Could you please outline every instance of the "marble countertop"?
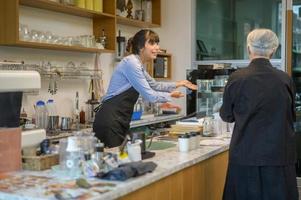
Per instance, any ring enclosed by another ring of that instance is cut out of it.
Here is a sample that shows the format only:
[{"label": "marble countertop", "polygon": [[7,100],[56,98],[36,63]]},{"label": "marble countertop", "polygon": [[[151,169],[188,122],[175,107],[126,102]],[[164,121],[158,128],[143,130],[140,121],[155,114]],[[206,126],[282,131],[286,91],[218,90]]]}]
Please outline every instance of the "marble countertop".
[{"label": "marble countertop", "polygon": [[[123,182],[115,181],[110,181],[96,180],[99,182],[112,183],[116,186],[107,191],[101,194],[95,195],[86,199],[93,200],[106,200],[115,199],[130,193],[166,177],[183,169],[205,160],[213,156],[228,150],[229,146],[229,139],[221,138],[223,144],[208,146],[200,146],[196,149],[185,153],[183,152],[179,152],[177,146],[162,150],[152,151],[157,154],[152,158],[145,160],[146,161],[152,161],[156,163],[157,167],[152,173],[148,173],[142,176],[134,178],[129,179]],[[55,200],[54,196],[50,196],[42,198],[44,194],[36,194],[29,191],[22,191],[13,192],[9,194],[1,191],[1,183],[3,187],[3,184],[0,178],[0,199],[4,199],[8,200],[12,199],[16,200],[33,199],[44,199]],[[38,176],[42,176],[48,173],[49,176],[49,169],[48,172],[31,172]],[[209,140],[216,139],[213,137],[209,138],[204,138]],[[25,172],[21,172],[22,174],[27,173]]]},{"label": "marble countertop", "polygon": [[153,161],[158,165],[156,169],[151,173],[146,174],[140,177],[130,179],[117,185],[116,189],[104,194],[97,198],[93,198],[93,200],[104,200],[115,199],[130,193],[150,184],[179,171],[185,168],[205,160],[229,149],[229,140],[225,140],[225,144],[221,145],[211,146],[201,146],[194,150],[190,151],[186,153],[178,151],[178,146],[174,147],[164,150],[160,150],[156,151],[156,156],[150,159],[145,160],[148,161]]}]

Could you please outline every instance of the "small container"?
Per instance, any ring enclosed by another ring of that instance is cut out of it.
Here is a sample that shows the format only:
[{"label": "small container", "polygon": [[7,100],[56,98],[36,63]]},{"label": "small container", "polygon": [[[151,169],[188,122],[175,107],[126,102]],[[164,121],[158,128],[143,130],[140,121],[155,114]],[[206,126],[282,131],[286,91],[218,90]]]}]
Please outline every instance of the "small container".
[{"label": "small container", "polygon": [[187,134],[183,134],[185,135],[180,135],[178,139],[178,143],[179,151],[182,152],[188,152],[190,149],[190,136]]},{"label": "small container", "polygon": [[189,150],[194,150],[194,138],[192,134],[193,133],[184,133],[189,136]]},{"label": "small container", "polygon": [[80,113],[80,122],[81,124],[85,124],[86,120],[85,119],[85,113],[83,108],[82,106]]},{"label": "small container", "polygon": [[190,135],[192,139],[191,138],[192,142],[192,148],[193,150],[197,148],[198,147],[197,140],[197,136],[195,132],[190,132]]},{"label": "small container", "polygon": [[129,158],[132,162],[134,162],[142,160],[141,150],[141,146],[139,145],[143,142],[140,140],[136,140],[135,143],[128,142],[127,145],[127,150]]},{"label": "small container", "polygon": [[196,140],[195,138],[196,144],[196,148],[199,148],[200,144],[201,136],[199,132],[195,132],[196,136]]}]

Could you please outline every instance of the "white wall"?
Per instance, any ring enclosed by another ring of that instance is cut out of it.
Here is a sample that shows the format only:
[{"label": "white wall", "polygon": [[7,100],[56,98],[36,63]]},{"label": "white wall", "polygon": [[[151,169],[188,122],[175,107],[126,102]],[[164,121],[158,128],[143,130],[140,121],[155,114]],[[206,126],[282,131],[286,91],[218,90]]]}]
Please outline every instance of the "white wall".
[{"label": "white wall", "polygon": [[[186,69],[191,67],[191,0],[186,1],[178,0],[162,0],[162,28],[153,29],[160,35],[160,47],[166,49],[173,55],[173,80],[186,79]],[[90,19],[42,10],[34,8],[22,7],[20,14],[20,23],[27,24],[30,29],[35,29],[44,31],[48,30],[54,33],[62,36],[92,34],[92,22]],[[54,99],[57,103],[59,115],[64,116],[71,116],[73,112],[73,108],[75,92],[79,90],[80,98],[80,105],[85,105],[85,101],[89,100],[88,89],[88,85],[89,81],[85,80],[64,80],[58,81],[58,91],[56,95],[51,95],[48,91],[49,80],[42,80],[42,88],[38,96],[28,96],[24,95],[23,100],[23,106],[30,115],[33,113],[33,106],[36,101],[40,99],[46,101],[50,98]],[[94,67],[95,54],[87,53],[58,51],[12,47],[6,47],[0,46],[0,61],[5,60],[24,61],[27,63],[39,63],[42,61],[50,61],[52,65],[56,65],[65,66],[67,62],[72,61],[77,65],[85,61],[89,67]],[[114,69],[115,62],[113,54],[101,54],[101,64],[104,75],[104,87],[107,88],[110,77]],[[140,29],[139,28],[117,25],[117,31],[120,29],[127,38],[131,36]],[[185,99],[175,101],[177,104],[182,106],[185,112]]]},{"label": "white wall", "polygon": [[[160,37],[160,45],[163,49],[167,49],[169,53],[173,55],[172,59],[173,72],[172,74],[173,80],[179,80],[186,79],[186,69],[191,68],[192,58],[192,25],[193,21],[192,17],[192,6],[193,0],[161,0],[162,8],[162,24],[161,28],[156,30]],[[175,103],[181,106],[186,113],[186,103],[185,99],[175,100]],[[181,90],[185,93],[185,88]]]}]

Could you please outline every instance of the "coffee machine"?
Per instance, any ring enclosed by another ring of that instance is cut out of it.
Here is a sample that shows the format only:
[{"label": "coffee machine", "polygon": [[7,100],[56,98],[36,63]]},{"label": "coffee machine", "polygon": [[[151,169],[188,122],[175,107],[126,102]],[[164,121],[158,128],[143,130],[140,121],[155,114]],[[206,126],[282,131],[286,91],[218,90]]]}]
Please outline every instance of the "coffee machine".
[{"label": "coffee machine", "polygon": [[21,130],[19,127],[21,103],[22,103],[22,94],[24,91],[31,92],[36,92],[41,86],[40,74],[35,71],[20,71],[4,70],[0,70],[0,83],[6,83],[4,84],[0,84],[0,108],[1,112],[0,119],[0,160],[5,160],[5,162],[0,162],[0,174],[6,172],[18,170],[21,168]]},{"label": "coffee machine", "polygon": [[191,115],[195,114],[198,117],[202,117],[210,115],[217,110],[222,102],[223,92],[225,86],[227,82],[229,75],[237,69],[232,68],[230,64],[209,64],[207,65],[198,65],[197,69],[193,69],[187,70],[186,78],[191,82],[198,85],[198,91],[190,91],[186,93],[186,105],[187,115]]}]

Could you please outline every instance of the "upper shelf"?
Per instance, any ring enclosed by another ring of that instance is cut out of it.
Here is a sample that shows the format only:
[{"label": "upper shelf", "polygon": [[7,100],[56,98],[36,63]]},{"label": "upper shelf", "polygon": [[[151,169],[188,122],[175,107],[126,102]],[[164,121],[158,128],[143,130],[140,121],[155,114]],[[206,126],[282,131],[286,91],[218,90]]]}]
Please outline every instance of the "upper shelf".
[{"label": "upper shelf", "polygon": [[117,22],[117,23],[125,25],[138,27],[143,28],[157,28],[161,26],[159,24],[155,24],[151,23],[138,20],[126,18],[124,17],[116,16]]},{"label": "upper shelf", "polygon": [[115,18],[115,16],[111,14],[98,12],[81,8],[75,6],[71,6],[47,0],[20,0],[20,4],[23,5],[37,8],[64,13],[77,16],[92,18]]},{"label": "upper shelf", "polygon": [[102,53],[114,53],[114,50],[102,49],[94,48],[80,47],[63,45],[59,45],[43,43],[30,42],[24,41],[17,41],[16,44],[16,46],[22,47],[33,48],[46,49],[53,50],[72,51],[84,52],[97,53],[97,52]]}]

